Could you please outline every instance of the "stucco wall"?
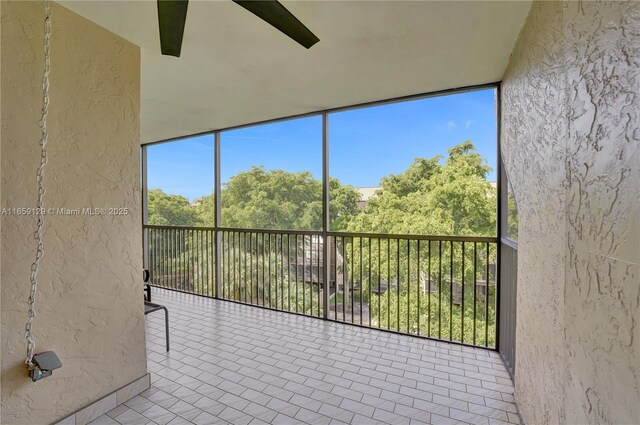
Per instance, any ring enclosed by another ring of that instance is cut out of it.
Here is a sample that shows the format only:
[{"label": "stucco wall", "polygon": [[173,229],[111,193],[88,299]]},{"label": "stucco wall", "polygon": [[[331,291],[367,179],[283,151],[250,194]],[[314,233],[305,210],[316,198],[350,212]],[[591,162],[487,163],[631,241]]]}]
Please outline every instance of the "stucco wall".
[{"label": "stucco wall", "polygon": [[552,2],[534,2],[503,79],[502,94],[502,147],[507,172],[512,182],[519,210],[519,245],[516,396],[524,420],[529,424],[568,423],[574,424],[599,423],[634,424],[640,423],[640,200],[640,134],[638,116],[640,109],[640,3]]},{"label": "stucco wall", "polygon": [[[26,347],[23,335],[27,312],[30,266],[35,254],[34,216],[2,215],[1,235],[2,379],[2,424],[30,424],[51,423],[146,374],[145,337],[141,282],[141,253],[139,157],[139,48],[58,5],[53,3],[53,20],[49,158],[46,175],[46,205],[57,209],[128,207],[128,214],[95,216],[50,214],[46,217],[44,257],[39,276],[38,315],[34,324],[38,350],[54,350],[63,361],[63,368],[54,372],[53,376],[37,383],[30,382],[23,363]],[[36,170],[39,159],[39,117],[41,98],[43,7],[41,2],[2,1],[1,83],[2,97],[1,122],[1,208],[35,207],[36,198]]]}]

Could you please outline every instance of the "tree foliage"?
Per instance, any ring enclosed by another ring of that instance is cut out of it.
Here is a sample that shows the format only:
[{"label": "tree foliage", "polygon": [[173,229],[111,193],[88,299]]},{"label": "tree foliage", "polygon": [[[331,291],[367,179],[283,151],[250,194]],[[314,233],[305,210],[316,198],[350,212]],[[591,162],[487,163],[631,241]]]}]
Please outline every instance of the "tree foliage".
[{"label": "tree foliage", "polygon": [[[236,174],[227,182],[222,190],[222,226],[227,227],[288,230],[322,230],[322,183],[307,172],[292,173],[281,170],[267,170],[263,167],[252,167],[250,170]],[[353,187],[343,185],[333,177],[330,181],[330,190],[332,197],[330,204],[331,220],[339,226],[351,219],[358,211],[357,202],[360,194]],[[215,224],[215,197],[211,195],[200,199],[197,211],[201,221],[210,227]]]},{"label": "tree foliage", "polygon": [[152,225],[171,225],[194,226],[200,224],[201,221],[198,213],[191,205],[188,199],[182,196],[167,194],[159,189],[150,189],[148,192],[148,223]]},{"label": "tree foliage", "polygon": [[362,213],[350,221],[350,230],[380,233],[397,233],[443,235],[469,235],[482,236],[495,235],[496,215],[496,191],[485,178],[491,169],[474,149],[473,145],[469,140],[451,148],[445,164],[441,164],[442,157],[438,156],[429,159],[417,158],[405,172],[383,178],[381,188],[375,197],[371,199]]}]

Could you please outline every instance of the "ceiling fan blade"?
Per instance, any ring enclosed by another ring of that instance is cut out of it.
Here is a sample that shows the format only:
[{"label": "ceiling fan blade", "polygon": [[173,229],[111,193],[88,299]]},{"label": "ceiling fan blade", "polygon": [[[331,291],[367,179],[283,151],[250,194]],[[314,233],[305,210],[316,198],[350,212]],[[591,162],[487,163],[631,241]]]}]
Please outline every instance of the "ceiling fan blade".
[{"label": "ceiling fan blade", "polygon": [[161,51],[163,55],[168,55],[178,57],[180,56],[188,5],[188,0],[157,0],[158,17],[161,47]]},{"label": "ceiling fan blade", "polygon": [[268,23],[294,40],[306,48],[309,48],[319,41],[317,37],[279,2],[275,0],[263,0],[259,1],[251,0],[232,0],[236,3]]}]

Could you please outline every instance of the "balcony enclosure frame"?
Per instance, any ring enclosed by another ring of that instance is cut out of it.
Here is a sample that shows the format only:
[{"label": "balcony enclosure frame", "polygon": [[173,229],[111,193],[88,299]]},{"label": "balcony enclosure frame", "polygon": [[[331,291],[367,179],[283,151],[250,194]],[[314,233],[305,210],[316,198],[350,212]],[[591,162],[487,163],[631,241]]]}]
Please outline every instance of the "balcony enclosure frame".
[{"label": "balcony enclosure frame", "polygon": [[[253,123],[144,144],[141,148],[143,251],[145,268],[151,268],[151,284],[168,289],[281,311],[452,343],[482,347],[500,351],[500,299],[501,203],[500,108],[499,83],[480,85],[402,97]],[[497,154],[496,169],[497,187],[496,236],[487,237],[337,232],[330,230],[329,153],[329,115],[336,112],[473,91],[486,89],[496,89]],[[322,229],[318,231],[228,228],[222,226],[221,173],[221,134],[226,131],[313,116],[322,116]],[[211,134],[214,138],[214,174],[215,226],[209,227],[148,225],[147,172],[147,151],[150,146]],[[420,323],[420,295],[429,297],[428,323]],[[461,307],[460,338],[453,338],[454,304]],[[411,328],[411,296],[417,303],[418,330]],[[373,293],[378,303],[363,311],[363,297],[367,294],[369,302]],[[465,318],[465,301],[473,303],[473,320]],[[489,307],[491,303],[495,313],[493,330],[489,331]],[[401,287],[407,298],[407,312],[400,309]],[[437,290],[439,302],[432,312],[431,293]],[[193,276],[199,276],[204,285],[191,287]],[[160,258],[166,258],[172,254],[173,262],[162,261],[161,269],[157,270]],[[442,310],[442,296],[448,298],[448,312]],[[477,329],[478,316],[484,317],[484,329]],[[370,308],[377,308],[377,320],[374,324]],[[395,290],[397,296],[392,318],[392,297]],[[432,322],[437,307],[438,330]],[[372,265],[377,262],[378,274],[372,276]],[[468,334],[472,327],[472,337],[465,338],[465,325]],[[306,297],[310,297],[311,309],[306,308]],[[489,294],[493,280],[495,287],[493,297]],[[387,306],[381,305],[382,295],[386,296]],[[291,288],[291,281],[295,280],[295,295]],[[454,266],[454,258],[463,262]],[[274,275],[276,284],[274,289],[271,279]],[[297,307],[302,297],[302,311]],[[357,295],[360,306],[354,306]],[[366,280],[368,294],[363,289]],[[290,308],[293,299],[296,309]],[[298,288],[302,281],[302,295]],[[406,325],[401,325],[406,314]],[[385,308],[387,317],[383,324]],[[279,275],[282,287],[278,286]]]}]

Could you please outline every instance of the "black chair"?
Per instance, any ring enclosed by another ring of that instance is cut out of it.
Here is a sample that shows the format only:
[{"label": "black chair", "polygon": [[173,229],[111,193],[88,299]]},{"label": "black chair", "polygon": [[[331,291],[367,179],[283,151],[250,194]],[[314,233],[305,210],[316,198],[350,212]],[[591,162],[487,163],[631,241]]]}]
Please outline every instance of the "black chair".
[{"label": "black chair", "polygon": [[151,302],[151,287],[149,283],[148,282],[150,275],[149,271],[145,269],[143,271],[144,293],[145,291],[144,300],[144,301],[149,302]]},{"label": "black chair", "polygon": [[165,323],[166,345],[166,351],[168,352],[170,348],[169,337],[169,326],[168,311],[166,307],[162,305],[153,303],[151,301],[151,287],[148,282],[149,278],[149,271],[144,269],[143,273],[144,289],[145,295],[144,293],[145,315],[157,311],[164,310],[165,316]]}]

